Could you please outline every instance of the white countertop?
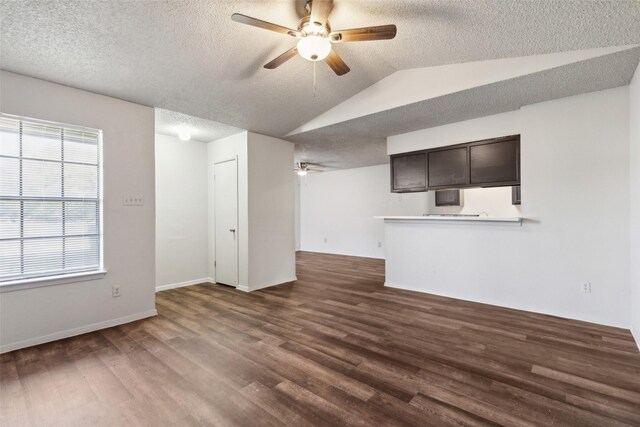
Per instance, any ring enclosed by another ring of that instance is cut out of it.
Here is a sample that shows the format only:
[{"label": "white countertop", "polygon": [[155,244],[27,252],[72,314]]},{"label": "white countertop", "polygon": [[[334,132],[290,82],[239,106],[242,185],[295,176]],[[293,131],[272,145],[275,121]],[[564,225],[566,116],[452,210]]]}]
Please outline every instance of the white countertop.
[{"label": "white countertop", "polygon": [[376,219],[382,219],[386,221],[455,221],[488,222],[513,222],[522,223],[522,217],[503,217],[477,216],[442,216],[434,215],[432,216],[375,216]]}]

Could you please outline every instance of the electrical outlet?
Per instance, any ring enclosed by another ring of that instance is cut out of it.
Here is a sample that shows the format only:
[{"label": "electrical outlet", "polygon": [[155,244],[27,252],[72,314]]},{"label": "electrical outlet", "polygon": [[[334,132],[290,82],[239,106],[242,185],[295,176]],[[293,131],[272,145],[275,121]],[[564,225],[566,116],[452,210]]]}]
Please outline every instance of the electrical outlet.
[{"label": "electrical outlet", "polygon": [[591,283],[589,282],[582,282],[581,285],[581,291],[584,293],[591,293],[592,288],[591,287]]},{"label": "electrical outlet", "polygon": [[378,248],[381,248],[382,246],[382,242],[378,242]]},{"label": "electrical outlet", "polygon": [[123,206],[143,206],[144,204],[144,197],[141,195],[126,195],[128,196],[123,196]]},{"label": "electrical outlet", "polygon": [[324,243],[327,243],[327,239],[326,236],[324,239]]},{"label": "electrical outlet", "polygon": [[112,287],[112,297],[120,297],[121,295],[121,289],[119,285],[117,285]]}]

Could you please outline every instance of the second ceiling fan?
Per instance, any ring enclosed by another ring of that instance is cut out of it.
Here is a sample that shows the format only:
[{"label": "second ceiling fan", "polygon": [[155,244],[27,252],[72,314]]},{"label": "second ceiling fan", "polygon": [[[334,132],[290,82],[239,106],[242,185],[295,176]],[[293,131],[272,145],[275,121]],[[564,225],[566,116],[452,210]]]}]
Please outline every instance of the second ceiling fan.
[{"label": "second ceiling fan", "polygon": [[288,50],[273,60],[263,66],[268,69],[274,69],[281,65],[298,54],[312,62],[324,60],[335,73],[340,76],[347,73],[351,70],[333,48],[331,44],[338,43],[394,39],[397,30],[395,25],[387,25],[358,28],[336,31],[332,31],[328,19],[331,8],[332,0],[308,0],[306,4],[307,15],[300,20],[296,30],[261,20],[237,13],[232,14],[232,20],[241,23],[285,34],[299,39],[296,46]]}]

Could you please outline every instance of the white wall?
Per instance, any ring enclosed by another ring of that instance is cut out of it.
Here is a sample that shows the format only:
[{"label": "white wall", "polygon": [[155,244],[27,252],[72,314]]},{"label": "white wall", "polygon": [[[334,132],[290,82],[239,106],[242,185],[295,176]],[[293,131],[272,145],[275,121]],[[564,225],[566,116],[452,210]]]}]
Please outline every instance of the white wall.
[{"label": "white wall", "polygon": [[630,122],[630,165],[631,183],[630,187],[631,207],[630,215],[631,221],[631,315],[631,330],[640,349],[640,68],[638,68],[630,85],[630,112],[629,116]]},{"label": "white wall", "polygon": [[369,167],[309,174],[300,178],[300,197],[301,249],[305,251],[341,254],[376,258],[384,258],[384,229],[382,220],[373,218],[379,215],[419,215],[427,211],[427,197],[425,193],[407,194],[391,193],[389,185],[389,164]]},{"label": "white wall", "polygon": [[301,216],[300,195],[300,186],[301,182],[299,178],[296,178],[295,183],[294,205],[295,225],[295,250],[297,251],[301,250],[301,221],[300,214]]},{"label": "white wall", "polygon": [[384,258],[385,250],[384,226],[382,220],[372,217],[384,215],[422,215],[426,213],[486,213],[492,216],[520,216],[520,207],[511,205],[511,187],[467,189],[463,190],[463,207],[435,207],[435,192],[407,194],[391,193],[389,189],[390,172],[389,165],[376,166],[319,173],[312,173],[298,179],[300,195],[300,220],[301,250],[378,258]]},{"label": "white wall", "polygon": [[249,132],[249,247],[249,285],[247,291],[296,280],[295,257],[295,176],[293,172],[294,156],[294,145],[290,142]]},{"label": "white wall", "polygon": [[245,131],[241,133],[208,143],[209,193],[209,276],[215,278],[215,268],[213,264],[215,257],[215,198],[213,182],[214,163],[237,157],[238,161],[238,267],[239,271],[238,290],[250,291],[273,285],[295,280],[295,231],[293,153],[293,143]]},{"label": "white wall", "polygon": [[[406,259],[401,268],[392,267],[387,256],[387,280],[391,285],[472,300],[629,328],[630,263],[629,212],[629,88],[622,87],[528,106],[517,111],[396,136],[388,139],[389,154],[512,134],[521,133],[522,197],[522,216],[527,218],[522,227],[504,226],[444,224],[399,229],[387,234],[388,251]],[[579,290],[582,281],[592,282],[592,294],[584,294]],[[407,243],[420,242],[420,249]]]},{"label": "white wall", "polygon": [[[108,272],[103,279],[0,293],[0,351],[6,351],[78,334],[154,315],[155,311],[155,243],[154,156],[154,112],[151,108],[44,81],[2,71],[0,75],[0,110],[5,113],[27,117],[101,129],[103,134],[104,194],[104,263]],[[145,202],[144,206],[122,207],[122,198],[128,195],[143,195]],[[112,298],[112,285],[121,286],[121,297]]]},{"label": "white wall", "polygon": [[190,284],[213,280],[208,278],[208,225],[207,144],[199,141],[183,141],[171,136],[155,134],[156,210],[156,289],[160,290]]}]

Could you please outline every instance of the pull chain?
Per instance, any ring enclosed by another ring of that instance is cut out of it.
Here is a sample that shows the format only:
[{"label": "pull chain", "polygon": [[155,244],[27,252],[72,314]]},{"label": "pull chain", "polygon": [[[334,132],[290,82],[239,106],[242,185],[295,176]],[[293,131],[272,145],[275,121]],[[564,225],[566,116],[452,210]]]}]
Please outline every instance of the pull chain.
[{"label": "pull chain", "polygon": [[316,62],[318,61],[313,61],[313,96],[315,99],[316,95]]}]

